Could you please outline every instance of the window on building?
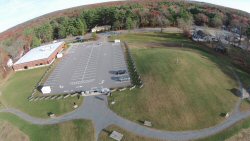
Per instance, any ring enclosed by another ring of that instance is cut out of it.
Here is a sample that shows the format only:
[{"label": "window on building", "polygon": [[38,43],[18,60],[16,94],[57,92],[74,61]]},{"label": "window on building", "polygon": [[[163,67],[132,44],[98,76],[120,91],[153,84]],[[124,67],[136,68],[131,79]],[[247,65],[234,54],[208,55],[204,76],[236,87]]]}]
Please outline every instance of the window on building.
[{"label": "window on building", "polygon": [[40,63],[40,65],[43,65],[43,63]]},{"label": "window on building", "polygon": [[24,69],[28,69],[28,66],[24,66]]}]

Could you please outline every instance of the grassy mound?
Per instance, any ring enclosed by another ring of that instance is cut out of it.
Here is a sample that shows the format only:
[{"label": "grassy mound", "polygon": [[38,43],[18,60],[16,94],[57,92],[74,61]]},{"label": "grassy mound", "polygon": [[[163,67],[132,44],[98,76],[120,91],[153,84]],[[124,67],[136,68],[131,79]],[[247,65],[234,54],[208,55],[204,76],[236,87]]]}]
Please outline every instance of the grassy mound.
[{"label": "grassy mound", "polygon": [[[238,87],[229,68],[228,64],[214,56],[202,51],[187,49],[165,48],[141,48],[140,45],[142,46],[148,43],[146,41],[140,44],[142,42],[134,37],[132,42],[136,42],[137,47],[131,49],[133,55],[136,61],[137,68],[142,77],[144,84],[144,88],[131,91],[116,92],[109,100],[111,101],[115,100],[116,104],[110,106],[112,110],[122,116],[139,123],[144,120],[148,120],[152,122],[154,128],[169,130],[183,130],[200,129],[212,126],[220,122],[225,119],[219,115],[222,113],[230,112],[234,106],[237,98],[232,91]],[[163,40],[154,36],[155,40],[150,42],[157,42],[157,40]],[[130,37],[126,36],[125,38],[131,42]],[[159,38],[166,38],[160,36]],[[136,37],[140,39],[142,37]],[[159,47],[165,47],[164,45]]]}]

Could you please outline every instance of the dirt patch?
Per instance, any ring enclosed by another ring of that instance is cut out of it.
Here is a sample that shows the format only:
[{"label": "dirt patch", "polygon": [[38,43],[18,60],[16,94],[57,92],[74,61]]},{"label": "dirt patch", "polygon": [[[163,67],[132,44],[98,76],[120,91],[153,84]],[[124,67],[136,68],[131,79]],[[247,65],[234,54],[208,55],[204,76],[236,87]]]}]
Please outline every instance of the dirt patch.
[{"label": "dirt patch", "polygon": [[248,129],[244,129],[239,133],[226,140],[227,141],[249,141],[250,139],[250,128]]},{"label": "dirt patch", "polygon": [[7,122],[0,122],[0,141],[28,141],[30,140],[29,137],[22,132],[17,128],[11,124]]}]

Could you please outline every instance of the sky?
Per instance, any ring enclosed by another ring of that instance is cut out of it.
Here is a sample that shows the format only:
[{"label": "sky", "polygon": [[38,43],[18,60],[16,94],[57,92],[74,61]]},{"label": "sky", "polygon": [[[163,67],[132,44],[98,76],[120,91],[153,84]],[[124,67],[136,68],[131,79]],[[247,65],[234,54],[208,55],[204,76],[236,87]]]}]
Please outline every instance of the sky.
[{"label": "sky", "polygon": [[89,4],[105,2],[112,1],[116,1],[114,0],[0,0],[0,32],[2,32],[16,25],[24,22],[34,18],[51,12],[68,8],[78,6]]},{"label": "sky", "polygon": [[[72,7],[89,4],[105,2],[111,1],[115,1],[113,0],[0,0],[0,32],[2,32],[16,25],[24,22],[39,16],[55,11]],[[216,4],[234,8],[239,9],[246,11],[250,13],[250,0],[195,0],[197,1],[201,1]]]},{"label": "sky", "polygon": [[193,1],[198,1],[210,3],[214,4],[228,7],[236,9],[239,9],[247,12],[250,13],[250,0],[195,0]]}]

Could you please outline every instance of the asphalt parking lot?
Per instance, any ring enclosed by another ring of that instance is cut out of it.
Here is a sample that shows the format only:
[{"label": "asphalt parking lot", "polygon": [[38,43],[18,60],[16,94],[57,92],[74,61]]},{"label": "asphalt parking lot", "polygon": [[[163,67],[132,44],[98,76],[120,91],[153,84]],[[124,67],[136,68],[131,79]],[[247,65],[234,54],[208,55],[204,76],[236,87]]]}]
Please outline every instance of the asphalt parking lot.
[{"label": "asphalt parking lot", "polygon": [[[93,42],[91,43],[72,44],[72,45],[61,61],[55,69],[51,74],[44,84],[44,86],[50,86],[52,91],[51,90],[51,94],[57,94],[70,93],[84,91],[89,91],[102,88],[116,88],[128,86],[131,84],[129,80],[121,82],[114,78],[118,76],[112,72],[122,69],[127,71],[127,67],[124,56],[124,51],[120,44],[121,43],[101,42]],[[128,72],[122,75],[124,76],[128,76]]]}]

